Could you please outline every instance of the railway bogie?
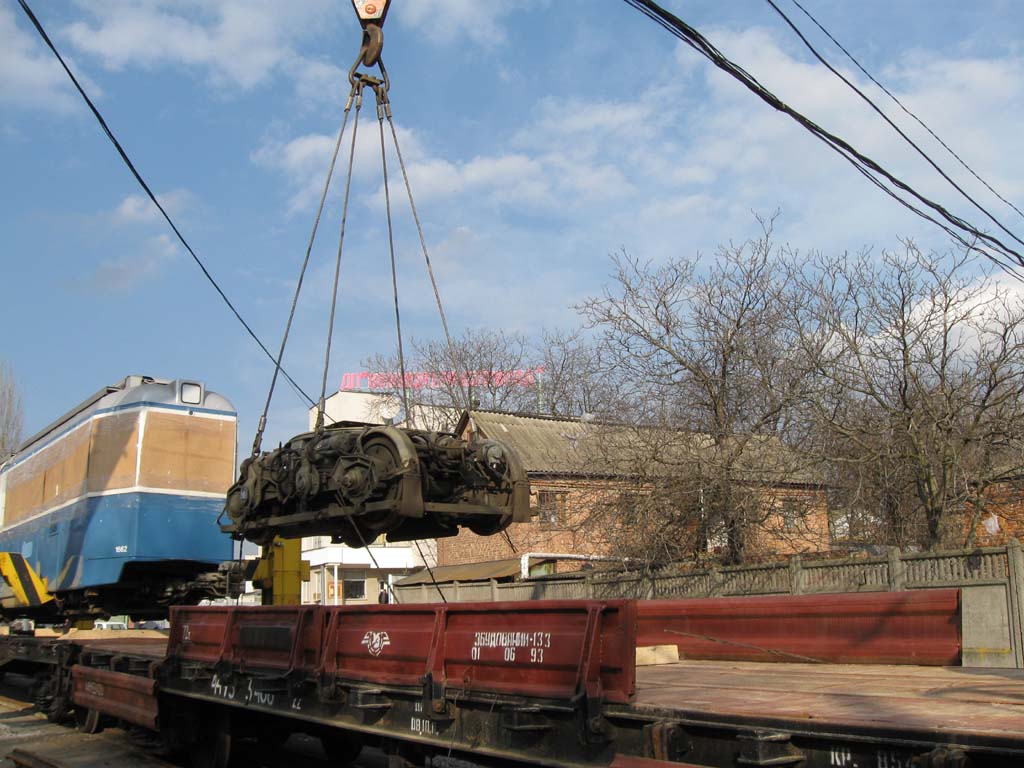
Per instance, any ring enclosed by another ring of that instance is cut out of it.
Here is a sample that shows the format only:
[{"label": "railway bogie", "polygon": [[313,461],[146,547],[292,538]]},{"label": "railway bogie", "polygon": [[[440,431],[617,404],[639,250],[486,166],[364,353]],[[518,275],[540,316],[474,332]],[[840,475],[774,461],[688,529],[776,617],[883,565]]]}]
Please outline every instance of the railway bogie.
[{"label": "railway bogie", "polygon": [[529,520],[529,483],[522,464],[512,448],[496,441],[471,443],[452,434],[402,428],[343,423],[297,436],[276,450],[255,456],[242,463],[239,479],[227,493],[225,532],[263,545],[275,537],[296,538],[307,535],[329,535],[351,547],[362,547],[385,533],[390,541],[453,536],[462,525],[483,536],[499,533],[511,523]]}]

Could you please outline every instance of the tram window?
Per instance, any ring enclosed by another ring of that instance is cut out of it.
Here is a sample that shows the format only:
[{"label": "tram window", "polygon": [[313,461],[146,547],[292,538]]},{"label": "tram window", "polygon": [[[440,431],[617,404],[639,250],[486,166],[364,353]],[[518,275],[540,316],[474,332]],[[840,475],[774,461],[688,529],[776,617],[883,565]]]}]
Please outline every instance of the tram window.
[{"label": "tram window", "polygon": [[202,388],[199,383],[183,382],[180,388],[180,398],[183,403],[197,405],[201,403],[202,395]]}]

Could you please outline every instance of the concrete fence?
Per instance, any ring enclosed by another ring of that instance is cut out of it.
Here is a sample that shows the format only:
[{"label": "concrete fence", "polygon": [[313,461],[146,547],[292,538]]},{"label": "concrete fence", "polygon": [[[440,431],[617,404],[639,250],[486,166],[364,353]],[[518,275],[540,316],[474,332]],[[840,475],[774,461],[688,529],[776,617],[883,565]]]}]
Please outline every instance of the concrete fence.
[{"label": "concrete fence", "polygon": [[[1024,552],[1019,541],[1013,540],[1005,547],[925,553],[906,553],[893,549],[884,557],[835,560],[805,560],[795,556],[785,563],[703,569],[672,575],[610,575],[591,571],[557,577],[548,577],[509,583],[485,582],[440,584],[440,589],[447,601],[515,601],[519,600],[621,598],[666,599],[762,595],[879,592],[954,587],[961,588],[964,665],[1024,668]],[[429,583],[395,589],[401,603],[439,602],[438,588]]]}]

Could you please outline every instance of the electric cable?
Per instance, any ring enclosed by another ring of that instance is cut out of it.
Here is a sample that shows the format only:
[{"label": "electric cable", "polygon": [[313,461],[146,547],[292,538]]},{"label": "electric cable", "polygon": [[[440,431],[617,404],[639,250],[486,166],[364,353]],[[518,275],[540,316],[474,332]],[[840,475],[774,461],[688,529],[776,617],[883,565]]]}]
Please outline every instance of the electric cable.
[{"label": "electric cable", "polygon": [[1024,242],[997,219],[970,195],[945,172],[929,155],[886,115],[886,113],[859,88],[835,68],[822,56],[793,22],[773,0],[765,0],[794,32],[817,60],[860,97],[875,112],[945,180],[976,208],[1007,234],[1023,246]]},{"label": "electric cable", "polygon": [[[852,164],[880,189],[909,210],[939,226],[965,247],[977,251],[1021,280],[1021,275],[1015,272],[1016,267],[1024,266],[1024,255],[1003,243],[998,238],[983,232],[937,203],[924,196],[840,137],[827,131],[788,105],[761,84],[755,77],[724,55],[695,29],[651,0],[624,0],[627,4],[639,11],[689,46],[746,87],[773,108],[789,116]],[[941,223],[898,194],[896,189],[903,191],[937,214],[946,224]]]},{"label": "electric cable", "polygon": [[797,0],[792,0],[793,4],[808,17],[811,22],[834,43],[861,72],[893,101],[899,106],[901,110],[915,121],[930,135],[973,176],[993,194],[1020,215],[1024,218],[1024,212],[994,188],[982,177],[955,151],[920,118],[883,84],[876,79],[806,8]]},{"label": "electric cable", "polygon": [[188,242],[142,176],[109,126],[107,122],[68,65],[36,16],[25,0],[18,0],[20,6],[44,42],[54,55],[91,111],[126,166],[151,201],[155,205],[182,245],[235,317],[268,358],[285,377],[295,391],[313,405],[313,400],[288,373],[242,316]]}]

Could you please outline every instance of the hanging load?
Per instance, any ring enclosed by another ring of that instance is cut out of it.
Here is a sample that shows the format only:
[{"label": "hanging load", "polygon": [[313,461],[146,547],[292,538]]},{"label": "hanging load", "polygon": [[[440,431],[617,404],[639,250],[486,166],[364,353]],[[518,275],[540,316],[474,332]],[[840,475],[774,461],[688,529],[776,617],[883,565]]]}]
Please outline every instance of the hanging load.
[{"label": "hanging load", "polygon": [[480,535],[497,534],[513,522],[529,521],[529,484],[520,460],[510,447],[495,441],[469,442],[453,434],[386,426],[378,427],[343,422],[296,436],[276,450],[255,455],[243,462],[238,481],[228,492],[225,512],[232,522],[222,525],[222,531],[264,545],[277,536],[287,538],[330,535],[333,541],[361,548],[384,533],[391,542],[456,535],[461,525]]}]

